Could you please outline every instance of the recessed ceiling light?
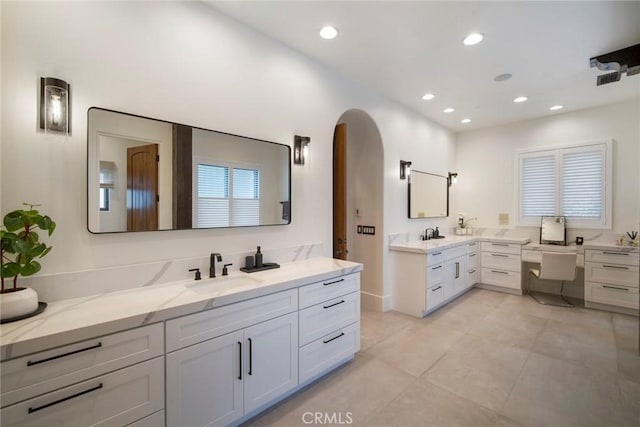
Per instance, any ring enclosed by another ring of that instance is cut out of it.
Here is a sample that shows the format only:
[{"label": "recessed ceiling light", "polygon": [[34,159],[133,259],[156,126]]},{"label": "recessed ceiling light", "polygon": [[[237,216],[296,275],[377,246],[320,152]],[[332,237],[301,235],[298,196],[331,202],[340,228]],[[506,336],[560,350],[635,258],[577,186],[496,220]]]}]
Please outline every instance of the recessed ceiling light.
[{"label": "recessed ceiling light", "polygon": [[465,118],[461,120],[461,123],[465,123],[464,124],[472,122],[471,121],[471,119],[467,118]]},{"label": "recessed ceiling light", "polygon": [[431,100],[435,98],[435,95],[431,93],[427,93],[421,98],[424,100]]},{"label": "recessed ceiling light", "polygon": [[505,74],[496,75],[498,76],[494,77],[494,81],[499,82],[505,81],[510,79],[511,77],[512,79],[512,74],[508,73],[503,73]]},{"label": "recessed ceiling light", "polygon": [[324,26],[320,31],[320,36],[323,38],[328,40],[333,39],[337,36],[338,32],[338,31],[335,27],[331,26]]},{"label": "recessed ceiling light", "polygon": [[450,107],[445,109],[442,111],[445,113],[450,113],[455,111],[455,109]]},{"label": "recessed ceiling light", "polygon": [[464,44],[469,46],[474,45],[480,43],[483,39],[483,34],[479,33],[471,33],[464,38],[463,42]]},{"label": "recessed ceiling light", "polygon": [[550,110],[555,111],[555,110],[559,110],[563,108],[565,108],[561,105],[555,105],[551,107],[550,106]]},{"label": "recessed ceiling light", "polygon": [[524,96],[519,96],[512,101],[516,103],[521,103],[527,101],[528,99],[528,97]]}]

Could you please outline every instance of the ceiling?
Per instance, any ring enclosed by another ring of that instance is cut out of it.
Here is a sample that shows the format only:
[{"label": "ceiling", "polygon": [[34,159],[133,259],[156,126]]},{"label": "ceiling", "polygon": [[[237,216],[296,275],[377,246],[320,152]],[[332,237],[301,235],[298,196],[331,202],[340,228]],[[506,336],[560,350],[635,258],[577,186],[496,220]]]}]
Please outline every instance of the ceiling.
[{"label": "ceiling", "polygon": [[[596,75],[604,73],[589,67],[589,58],[640,43],[640,1],[620,2],[549,1],[543,2],[311,1],[206,1],[210,6],[287,45],[456,132],[498,125],[592,107],[640,97],[640,75],[631,76],[623,75],[619,82],[596,87]],[[326,24],[339,28],[337,39],[323,40],[317,33]],[[471,32],[484,33],[484,40],[476,46],[463,46],[462,39]],[[514,76],[507,81],[495,82],[494,77],[503,73],[510,73]],[[512,100],[522,94],[530,99],[517,105]],[[435,99],[425,102],[421,96],[428,92],[435,94]],[[564,105],[564,109],[554,112],[548,109],[555,104]],[[455,107],[454,113],[442,113],[446,107]],[[461,124],[462,118],[471,118],[471,123]]]}]

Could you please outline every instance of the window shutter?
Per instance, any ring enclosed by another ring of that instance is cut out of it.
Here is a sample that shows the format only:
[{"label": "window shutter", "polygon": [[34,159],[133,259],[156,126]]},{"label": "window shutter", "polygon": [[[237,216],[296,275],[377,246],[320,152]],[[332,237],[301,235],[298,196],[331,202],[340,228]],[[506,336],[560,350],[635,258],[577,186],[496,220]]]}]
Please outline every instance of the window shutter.
[{"label": "window shutter", "polygon": [[248,226],[260,224],[259,176],[259,171],[252,169],[233,168],[233,192],[232,225],[237,226]]},{"label": "window shutter", "polygon": [[562,214],[568,217],[573,217],[583,219],[600,219],[603,215],[604,185],[604,151],[601,147],[597,146],[592,148],[565,152],[562,156]]},{"label": "window shutter", "polygon": [[116,164],[111,161],[100,161],[100,165],[99,180],[100,188],[115,188],[116,172]]},{"label": "window shutter", "polygon": [[542,155],[528,156],[521,158],[520,202],[522,218],[533,217],[538,217],[546,215],[555,215],[556,197],[556,163],[554,154],[546,154]]},{"label": "window shutter", "polygon": [[197,195],[198,199],[196,204],[197,216],[197,223],[198,227],[229,227],[229,168],[221,166],[202,164],[197,164]]}]

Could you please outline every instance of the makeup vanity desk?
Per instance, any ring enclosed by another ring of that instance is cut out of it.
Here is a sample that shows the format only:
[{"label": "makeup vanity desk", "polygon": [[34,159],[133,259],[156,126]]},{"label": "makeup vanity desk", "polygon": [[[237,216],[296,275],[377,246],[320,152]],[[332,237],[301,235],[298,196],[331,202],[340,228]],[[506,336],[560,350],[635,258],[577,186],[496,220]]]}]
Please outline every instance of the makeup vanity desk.
[{"label": "makeup vanity desk", "polygon": [[526,244],[522,248],[522,262],[540,263],[542,258],[542,252],[577,253],[577,266],[580,268],[584,268],[584,252],[585,254],[584,246],[569,245],[565,246],[557,245],[533,243],[534,242]]}]

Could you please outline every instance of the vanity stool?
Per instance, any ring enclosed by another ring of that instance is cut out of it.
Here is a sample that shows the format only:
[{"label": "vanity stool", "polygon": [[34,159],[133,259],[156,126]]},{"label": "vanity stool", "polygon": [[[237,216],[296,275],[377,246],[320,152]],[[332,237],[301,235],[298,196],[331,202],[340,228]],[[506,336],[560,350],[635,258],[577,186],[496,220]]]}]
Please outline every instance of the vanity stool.
[{"label": "vanity stool", "polygon": [[[529,275],[527,285],[527,292],[535,300],[539,303],[545,305],[551,305],[565,307],[574,307],[563,295],[564,281],[574,281],[576,276],[577,258],[577,253],[543,252],[541,264],[539,269],[533,268],[529,270]],[[538,279],[547,280],[561,280],[560,296],[538,292],[530,292],[529,280],[531,280],[532,276]]]}]

